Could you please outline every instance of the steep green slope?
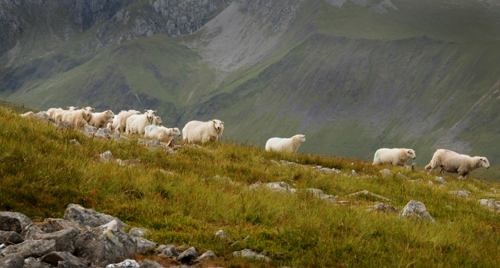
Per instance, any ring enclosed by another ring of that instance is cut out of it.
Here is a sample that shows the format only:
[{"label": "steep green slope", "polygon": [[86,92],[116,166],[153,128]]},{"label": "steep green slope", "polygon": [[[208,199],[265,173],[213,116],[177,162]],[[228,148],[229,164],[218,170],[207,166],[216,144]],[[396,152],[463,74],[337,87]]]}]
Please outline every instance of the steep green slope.
[{"label": "steep green slope", "polygon": [[[500,262],[498,255],[500,214],[478,205],[477,198],[499,198],[499,184],[479,182],[470,178],[465,181],[446,176],[447,184],[438,186],[432,175],[402,168],[375,167],[362,160],[301,154],[273,153],[252,146],[227,143],[206,144],[205,148],[185,147],[170,155],[162,150],[151,151],[138,144],[134,138],[127,141],[109,141],[89,138],[76,131],[62,131],[49,124],[21,117],[4,109],[0,108],[0,200],[0,210],[20,212],[32,218],[63,217],[64,211],[69,203],[76,203],[119,218],[132,227],[143,227],[152,232],[148,239],[160,244],[166,244],[195,246],[200,253],[211,249],[219,258],[200,265],[204,267],[332,267],[348,265],[354,267],[436,266],[441,267],[497,267]],[[366,210],[382,200],[370,195],[347,196],[365,189],[393,201],[382,201],[401,210],[411,199],[423,202],[436,223],[400,218],[397,213]],[[245,248],[266,253],[272,260],[268,263],[236,259],[232,253]],[[251,188],[252,183],[286,182],[298,190],[296,194],[271,190],[264,187]],[[114,162],[102,163],[98,154],[111,150],[115,158],[141,160],[138,165],[122,166]],[[321,200],[305,189],[317,188],[330,195],[338,195],[337,202]],[[341,174],[323,173],[311,168],[318,165],[341,170]],[[463,189],[470,191],[471,198],[456,197],[448,192]],[[307,167],[272,164],[282,159],[298,163]],[[220,228],[229,235],[229,239],[217,239],[214,235]],[[148,256],[169,265],[175,265],[173,260],[153,256]],[[384,176],[379,171],[385,168],[391,169],[394,175]],[[71,144],[72,139],[77,139],[82,146]],[[424,178],[421,183],[409,180]],[[359,176],[351,176],[354,169]],[[434,186],[429,186],[428,181],[434,181]]]}]

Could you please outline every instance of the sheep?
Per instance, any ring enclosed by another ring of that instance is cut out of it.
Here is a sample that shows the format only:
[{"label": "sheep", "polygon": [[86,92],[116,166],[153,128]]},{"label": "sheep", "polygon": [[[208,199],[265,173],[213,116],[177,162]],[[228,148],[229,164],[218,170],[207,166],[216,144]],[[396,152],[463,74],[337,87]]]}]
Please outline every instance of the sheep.
[{"label": "sheep", "polygon": [[[57,122],[58,122],[62,121],[62,117],[63,117],[65,113],[73,111],[75,111],[79,108],[78,107],[72,106],[68,106],[67,109],[69,110],[64,110],[60,108],[52,108],[48,110],[47,112],[50,116],[49,110],[50,111],[54,114],[53,116],[51,115],[55,120]],[[54,110],[51,111],[51,109],[56,109]]]},{"label": "sheep", "polygon": [[106,111],[99,113],[92,113],[92,117],[90,121],[88,122],[89,124],[90,125],[95,127],[99,129],[100,128],[104,128],[109,123],[113,123],[113,120],[115,116],[113,112],[110,110],[106,110]]},{"label": "sheep", "polygon": [[86,108],[74,111],[69,111],[64,114],[62,118],[63,121],[68,121],[74,128],[79,129],[83,127],[88,124],[92,117],[92,113],[90,112],[94,110],[95,109],[90,107],[86,107]]},{"label": "sheep", "polygon": [[213,120],[205,122],[195,120],[188,122],[182,130],[183,140],[186,143],[204,143],[210,140],[217,140],[222,136],[224,128],[224,122],[217,119],[213,119]]},{"label": "sheep", "polygon": [[301,143],[306,141],[305,136],[306,135],[298,134],[296,135],[295,135],[290,138],[282,138],[276,137],[268,139],[265,146],[265,150],[267,151],[286,152],[295,153],[298,149],[301,144]]},{"label": "sheep", "polygon": [[467,175],[476,169],[482,167],[490,168],[489,162],[487,158],[478,156],[471,157],[468,155],[463,154],[459,154],[453,151],[444,149],[438,149],[434,154],[429,164],[425,168],[429,173],[437,167],[441,167],[440,173],[444,175],[444,171],[452,173],[458,173],[459,175],[458,180],[465,180]]},{"label": "sheep", "polygon": [[154,114],[156,111],[146,109],[144,114],[138,115],[133,115],[128,118],[127,117],[126,124],[126,131],[125,131],[127,135],[135,134],[139,134],[143,135],[145,131],[145,127],[154,123],[155,118]]},{"label": "sheep", "polygon": [[387,149],[389,148],[382,148],[377,150],[374,156],[373,165],[390,164],[394,166],[403,166],[409,158],[416,159],[416,154],[413,149],[399,148]]},{"label": "sheep", "polygon": [[122,110],[119,114],[115,116],[112,123],[108,124],[107,128],[113,131],[114,130],[118,130],[118,132],[124,133],[126,129],[126,122],[129,117],[133,115],[138,115],[142,114],[138,111],[134,110],[127,110],[129,111]]},{"label": "sheep", "polygon": [[156,125],[161,126],[163,122],[162,121],[161,117],[159,116],[155,116],[154,125]]},{"label": "sheep", "polygon": [[150,126],[145,127],[145,132],[144,136],[147,138],[156,139],[156,140],[166,142],[168,146],[175,136],[180,136],[181,134],[180,130],[177,128],[168,128],[161,126],[154,125],[150,125]]},{"label": "sheep", "polygon": [[23,114],[22,114],[19,116],[26,117],[30,117],[34,115],[34,112],[30,111],[28,112],[27,112]]}]

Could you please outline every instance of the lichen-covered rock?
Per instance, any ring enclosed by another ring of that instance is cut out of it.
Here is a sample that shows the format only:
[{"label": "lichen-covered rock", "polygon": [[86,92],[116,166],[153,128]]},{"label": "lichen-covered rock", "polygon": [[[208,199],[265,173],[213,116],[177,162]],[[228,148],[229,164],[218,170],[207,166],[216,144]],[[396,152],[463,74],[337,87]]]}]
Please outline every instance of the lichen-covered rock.
[{"label": "lichen-covered rock", "polygon": [[68,228],[70,229],[65,229],[58,231],[50,233],[42,234],[37,234],[34,238],[42,240],[52,240],[56,242],[56,251],[64,252],[68,252],[72,254],[75,252],[75,244],[79,234],[79,232],[73,228]]},{"label": "lichen-covered rock", "polygon": [[166,268],[165,266],[161,265],[158,263],[147,259],[139,263],[140,264],[140,268]]},{"label": "lichen-covered rock", "polygon": [[423,203],[419,201],[411,200],[403,209],[401,216],[402,217],[417,219],[432,222],[430,223],[435,223],[435,221],[429,213]]},{"label": "lichen-covered rock", "polygon": [[147,234],[152,233],[148,230],[139,228],[133,228],[129,231],[129,235],[136,237],[142,237]]},{"label": "lichen-covered rock", "polygon": [[158,248],[157,253],[158,251],[160,256],[161,255],[172,257],[176,257],[180,255],[179,254],[174,245],[163,245]]},{"label": "lichen-covered rock", "polygon": [[120,229],[115,232],[108,230],[104,231],[100,228],[95,228],[90,231],[81,233],[77,239],[75,255],[78,257],[83,258],[94,264],[102,266],[107,266],[105,265],[116,263],[122,260],[134,257],[137,252],[137,244],[129,235]]},{"label": "lichen-covered rock", "polygon": [[141,266],[136,261],[131,259],[127,259],[119,263],[111,264],[109,264],[105,267],[108,268],[114,268],[125,267],[138,268]]},{"label": "lichen-covered rock", "polygon": [[22,230],[34,223],[28,217],[20,213],[16,212],[0,212],[0,230],[5,231],[14,231],[20,234]]},{"label": "lichen-covered rock", "polygon": [[[46,218],[40,228],[41,230],[46,233],[50,233],[60,231],[64,229],[74,228],[78,228],[77,227],[77,225],[73,223],[63,219],[55,218]],[[80,230],[76,229],[76,232]]]},{"label": "lichen-covered rock", "polygon": [[90,227],[89,229],[106,224],[112,221],[112,220],[116,220],[118,224],[118,227],[122,229],[127,226],[127,225],[117,218],[111,216],[103,213],[99,213],[92,209],[86,209],[80,205],[74,204],[69,204],[65,212],[64,219],[71,222],[75,224],[81,228],[86,229],[86,226]]},{"label": "lichen-covered rock", "polygon": [[33,257],[40,257],[50,252],[55,251],[55,247],[56,243],[54,240],[29,240],[22,243],[10,246],[0,251],[0,253],[4,255],[11,254],[18,254],[24,258]]},{"label": "lichen-covered rock", "polygon": [[137,246],[137,254],[145,254],[154,252],[154,250],[157,245],[156,243],[150,241],[140,237],[132,237],[132,239],[136,242]]},{"label": "lichen-covered rock", "polygon": [[197,258],[196,261],[200,261],[208,259],[213,259],[217,258],[215,254],[211,251],[208,251],[206,252]]},{"label": "lichen-covered rock", "polygon": [[397,213],[399,210],[396,208],[392,206],[383,203],[379,203],[372,207],[368,207],[368,210],[371,211],[375,211],[390,212]]},{"label": "lichen-covered rock", "polygon": [[102,153],[99,155],[101,160],[101,162],[106,163],[112,160],[113,160],[113,156],[111,152],[109,151],[105,151],[107,152]]}]

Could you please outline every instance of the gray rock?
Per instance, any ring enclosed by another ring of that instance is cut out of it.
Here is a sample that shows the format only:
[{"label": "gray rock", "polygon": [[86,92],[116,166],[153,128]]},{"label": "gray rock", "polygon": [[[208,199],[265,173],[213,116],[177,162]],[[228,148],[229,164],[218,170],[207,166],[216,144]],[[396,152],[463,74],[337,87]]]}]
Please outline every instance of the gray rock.
[{"label": "gray rock", "polygon": [[140,237],[132,237],[132,241],[133,240],[136,242],[137,246],[137,254],[145,254],[154,252],[154,250],[157,245],[156,243],[150,241]]},{"label": "gray rock", "polygon": [[75,139],[71,140],[70,139],[70,144],[73,144],[77,146],[81,146],[81,144]]},{"label": "gray rock", "polygon": [[500,206],[496,201],[495,199],[481,199],[478,201],[480,205],[485,206],[496,211],[500,212]]},{"label": "gray rock", "polygon": [[158,248],[157,253],[158,251],[160,256],[161,255],[172,257],[176,257],[180,255],[179,254],[174,245],[163,245]]},{"label": "gray rock", "polygon": [[[66,220],[57,218],[47,218],[40,227],[42,231],[46,233],[50,233],[63,230],[63,229],[76,228],[77,228],[77,225]],[[75,230],[79,231],[78,229]]]},{"label": "gray rock", "polygon": [[328,168],[320,168],[319,171],[327,173],[335,173],[335,170]]},{"label": "gray rock", "polygon": [[87,268],[89,267],[83,264],[77,264],[67,261],[59,261],[57,267],[60,268]]},{"label": "gray rock", "polygon": [[88,125],[85,125],[83,132],[85,136],[90,137],[88,138],[93,138],[97,131],[97,128],[93,126],[91,126],[87,124]]},{"label": "gray rock", "polygon": [[215,236],[220,239],[226,238],[229,236],[222,230],[220,230],[216,232]]},{"label": "gray rock", "polygon": [[112,135],[111,131],[109,129],[105,128],[99,128],[94,135],[94,138],[107,139],[105,140],[111,139]]},{"label": "gray rock", "polygon": [[21,236],[17,233],[13,231],[0,231],[0,244],[18,244],[24,242],[24,241]]},{"label": "gray rock", "polygon": [[423,179],[422,178],[418,178],[420,179],[410,180],[407,182],[416,183],[422,183],[423,181]]},{"label": "gray rock", "polygon": [[429,213],[423,203],[419,201],[411,200],[403,209],[402,214],[401,212],[401,217],[412,218],[420,220],[428,221],[432,223],[435,223],[435,221]]},{"label": "gray rock", "polygon": [[217,258],[215,254],[212,251],[208,251],[206,252],[197,258],[196,261],[201,261],[207,259],[215,259]]},{"label": "gray rock", "polygon": [[111,152],[110,151],[106,151],[106,152],[100,154],[101,163],[102,162],[106,163],[108,162],[112,160],[113,160],[113,156]]},{"label": "gray rock", "polygon": [[140,263],[140,268],[166,268],[165,266],[161,265],[158,263],[157,262],[146,259]]},{"label": "gray rock", "polygon": [[148,234],[152,233],[148,230],[139,228],[133,228],[129,231],[129,235],[136,237],[142,237],[147,234]]},{"label": "gray rock", "polygon": [[78,238],[76,244],[76,256],[87,260],[96,265],[103,266],[110,264],[116,263],[122,260],[134,257],[137,251],[137,244],[129,235],[120,229],[115,232],[108,230],[104,231],[99,228],[95,228],[90,231],[81,233]]},{"label": "gray rock", "polygon": [[436,181],[441,183],[442,184],[447,184],[447,182],[444,178],[440,177],[436,177],[435,180]]},{"label": "gray rock", "polygon": [[79,234],[79,232],[73,228],[68,228],[70,229],[65,229],[58,231],[50,233],[43,234],[39,234],[35,235],[34,239],[47,240],[54,240],[56,243],[56,251],[64,252],[68,252],[72,254],[75,252],[75,244]]},{"label": "gray rock", "polygon": [[456,191],[449,191],[449,193],[458,197],[464,198],[468,198],[469,196],[467,192],[463,190],[458,190]]},{"label": "gray rock", "polygon": [[0,212],[0,230],[5,231],[14,231],[20,234],[22,231],[24,229],[33,223],[28,217],[20,213],[16,212]]},{"label": "gray rock", "polygon": [[392,202],[392,200],[377,194],[375,194],[366,190],[363,190],[361,191],[344,196],[347,197],[352,197],[360,195],[369,195],[386,201],[391,202]]},{"label": "gray rock", "polygon": [[313,188],[308,188],[305,190],[311,193],[316,197],[321,199],[333,202],[335,202],[338,197],[338,196],[324,194],[322,190]]},{"label": "gray rock", "polygon": [[20,254],[23,258],[34,257],[40,257],[50,252],[55,251],[55,247],[56,243],[54,240],[29,240],[22,243],[10,246],[0,251],[0,253],[4,255],[11,254]]},{"label": "gray rock", "polygon": [[183,252],[176,258],[177,260],[178,261],[184,263],[188,263],[197,258],[197,252],[195,248],[193,247],[192,247],[187,250]]},{"label": "gray rock", "polygon": [[122,229],[126,227],[127,225],[117,218],[111,216],[103,213],[99,213],[92,209],[86,209],[79,205],[75,204],[69,204],[65,212],[64,219],[77,225],[79,228],[86,229],[86,226],[90,227],[89,229],[106,224],[114,220],[118,221],[118,226]]},{"label": "gray rock", "polygon": [[25,227],[21,233],[21,237],[25,240],[33,240],[37,236],[44,233],[38,226],[33,223]]},{"label": "gray rock", "polygon": [[260,186],[264,186],[272,190],[280,192],[285,192],[296,193],[296,189],[292,188],[291,186],[286,183],[282,182],[275,182],[271,183],[267,183],[263,184],[257,183],[250,186],[250,189],[254,189]]},{"label": "gray rock", "polygon": [[379,203],[372,207],[369,207],[368,210],[371,211],[375,211],[388,212],[392,212],[396,213],[400,211],[396,208],[392,206],[383,203]]},{"label": "gray rock", "polygon": [[133,267],[138,268],[141,266],[136,261],[131,259],[127,259],[122,262],[113,264],[109,264],[105,267],[108,268],[126,267]]},{"label": "gray rock", "polygon": [[59,129],[64,130],[68,130],[72,129],[72,124],[67,121],[62,121],[54,123],[54,126]]},{"label": "gray rock", "polygon": [[116,159],[116,162],[121,166],[133,166],[137,165],[141,163],[141,160],[137,159],[126,160]]},{"label": "gray rock", "polygon": [[24,266],[24,258],[17,254],[9,254],[2,258],[0,258],[0,267],[5,268],[23,268]]},{"label": "gray rock", "polygon": [[48,114],[44,111],[36,113],[32,116],[31,117],[43,122],[55,122],[55,120]]},{"label": "gray rock", "polygon": [[56,267],[52,265],[44,262],[40,262],[40,261],[32,257],[31,257],[24,260],[24,268],[51,268]]},{"label": "gray rock", "polygon": [[158,148],[162,147],[162,146],[159,141],[158,141],[155,139],[151,140],[143,139],[138,139],[138,144],[144,145],[144,146],[152,148]]},{"label": "gray rock", "polygon": [[233,252],[233,256],[236,257],[248,258],[249,259],[262,260],[268,262],[270,261],[269,257],[266,256],[262,254],[260,254],[249,249],[244,249],[242,250]]},{"label": "gray rock", "polygon": [[273,160],[271,160],[269,161],[275,165],[280,166],[280,165],[277,161]]},{"label": "gray rock", "polygon": [[433,182],[429,180],[428,183],[429,186],[434,186],[434,183]]},{"label": "gray rock", "polygon": [[73,255],[68,252],[66,252],[55,251],[47,254],[46,254],[40,258],[40,261],[56,266],[60,266],[57,264],[60,262],[65,262],[66,266],[71,267],[70,264],[78,267],[79,266],[80,266],[86,267],[91,264],[84,260],[80,259]]},{"label": "gray rock", "polygon": [[358,175],[355,170],[351,170],[351,176],[355,177],[358,176]]},{"label": "gray rock", "polygon": [[384,169],[380,171],[381,174],[385,176],[391,176],[392,174],[392,172],[388,169]]}]

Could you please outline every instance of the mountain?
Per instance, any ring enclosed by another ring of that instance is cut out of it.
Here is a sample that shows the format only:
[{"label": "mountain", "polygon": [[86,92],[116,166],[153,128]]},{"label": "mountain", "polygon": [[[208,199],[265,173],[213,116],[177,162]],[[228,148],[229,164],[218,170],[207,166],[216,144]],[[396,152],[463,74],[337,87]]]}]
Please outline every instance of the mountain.
[{"label": "mountain", "polygon": [[500,63],[500,5],[494,1],[436,0],[415,1],[399,0],[336,0],[268,1],[252,0],[230,1],[58,1],[2,1],[0,5],[12,11],[0,13],[2,41],[9,49],[1,50],[0,95],[7,100],[41,109],[72,105],[90,105],[99,109],[157,109],[166,126],[181,127],[190,120],[222,119],[226,124],[225,138],[253,142],[261,146],[272,136],[288,137],[298,133],[306,134],[306,140],[299,151],[370,159],[378,147],[408,147],[416,150],[418,164],[426,164],[436,148],[446,148],[469,154],[487,156],[492,165],[500,165],[496,141],[500,136],[499,111]]}]

